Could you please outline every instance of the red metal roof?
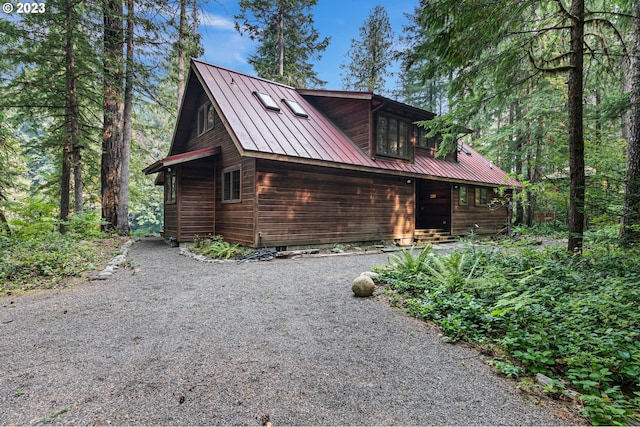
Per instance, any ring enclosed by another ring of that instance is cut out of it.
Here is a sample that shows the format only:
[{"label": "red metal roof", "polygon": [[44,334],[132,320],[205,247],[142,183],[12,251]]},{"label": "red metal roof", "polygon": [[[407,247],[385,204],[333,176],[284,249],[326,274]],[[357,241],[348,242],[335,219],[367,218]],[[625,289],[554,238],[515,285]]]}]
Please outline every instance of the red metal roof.
[{"label": "red metal roof", "polygon": [[218,145],[218,147],[209,147],[193,151],[182,153],[164,158],[164,159],[157,161],[143,170],[144,174],[149,174],[158,172],[163,169],[170,166],[187,162],[211,156],[220,153],[221,149]]},{"label": "red metal roof", "polygon": [[[246,156],[273,158],[304,163],[333,165],[339,167],[428,178],[502,185],[520,185],[504,172],[467,145],[462,144],[469,154],[459,152],[458,163],[416,154],[414,163],[390,160],[372,159],[365,153],[325,116],[311,105],[302,94],[310,91],[304,90],[298,91],[292,87],[194,60],[193,65],[201,81],[204,85],[239,150]],[[265,108],[255,95],[256,91],[269,94],[280,106],[280,110],[276,111]],[[297,116],[283,103],[284,98],[295,101],[304,109],[308,117]],[[342,95],[342,91],[322,91]],[[346,97],[354,96],[350,92]]]}]

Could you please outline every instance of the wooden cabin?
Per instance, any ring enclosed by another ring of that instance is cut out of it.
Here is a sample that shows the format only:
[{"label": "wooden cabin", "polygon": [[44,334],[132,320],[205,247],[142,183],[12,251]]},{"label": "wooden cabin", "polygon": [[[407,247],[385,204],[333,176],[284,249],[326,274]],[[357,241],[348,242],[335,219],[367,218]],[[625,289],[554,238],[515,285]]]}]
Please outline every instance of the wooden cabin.
[{"label": "wooden cabin", "polygon": [[143,169],[146,174],[159,173],[156,183],[164,186],[164,237],[190,242],[195,236],[222,235],[225,240],[253,247],[279,247],[346,242],[389,241],[408,246],[427,234],[462,235],[472,231],[476,233],[495,233],[504,228],[509,211],[497,202],[495,188],[519,186],[517,182],[466,144],[460,143],[458,150],[445,158],[436,158],[437,140],[415,125],[416,121],[433,119],[434,114],[372,93],[298,89],[202,62],[193,59],[168,156]]}]

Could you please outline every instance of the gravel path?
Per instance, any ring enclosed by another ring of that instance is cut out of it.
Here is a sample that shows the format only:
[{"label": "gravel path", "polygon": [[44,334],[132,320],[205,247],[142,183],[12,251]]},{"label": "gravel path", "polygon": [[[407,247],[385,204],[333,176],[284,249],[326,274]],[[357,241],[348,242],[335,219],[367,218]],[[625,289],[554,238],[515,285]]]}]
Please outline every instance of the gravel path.
[{"label": "gravel path", "polygon": [[349,283],[362,271],[387,262],[387,255],[345,256],[228,264],[205,264],[183,256],[158,239],[145,239],[133,245],[129,254],[138,271],[120,270],[107,281],[94,281],[65,290],[44,292],[2,301],[0,308],[0,424],[54,424],[77,425],[103,424],[258,425],[268,420],[274,425],[555,425],[563,423],[546,408],[526,402],[511,383],[496,376],[474,352],[464,347],[442,343],[433,327],[405,316],[375,298],[359,299],[352,296]]}]

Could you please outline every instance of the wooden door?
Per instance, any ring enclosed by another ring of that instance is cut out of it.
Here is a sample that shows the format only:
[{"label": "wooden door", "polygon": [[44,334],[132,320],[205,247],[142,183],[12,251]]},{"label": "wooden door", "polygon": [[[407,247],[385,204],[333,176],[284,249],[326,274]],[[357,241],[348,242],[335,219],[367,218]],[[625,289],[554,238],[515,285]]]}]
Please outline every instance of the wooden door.
[{"label": "wooden door", "polygon": [[451,184],[446,182],[433,181],[427,180],[417,180],[416,185],[416,229],[442,229],[446,231],[451,231]]}]

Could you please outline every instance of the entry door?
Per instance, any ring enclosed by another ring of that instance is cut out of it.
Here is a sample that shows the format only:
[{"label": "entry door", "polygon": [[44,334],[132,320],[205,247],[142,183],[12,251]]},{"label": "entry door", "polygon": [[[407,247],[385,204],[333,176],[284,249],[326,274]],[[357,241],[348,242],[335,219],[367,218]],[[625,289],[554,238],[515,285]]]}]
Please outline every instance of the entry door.
[{"label": "entry door", "polygon": [[446,231],[451,231],[451,184],[444,182],[425,180],[417,180],[416,185],[416,229],[442,229]]}]

